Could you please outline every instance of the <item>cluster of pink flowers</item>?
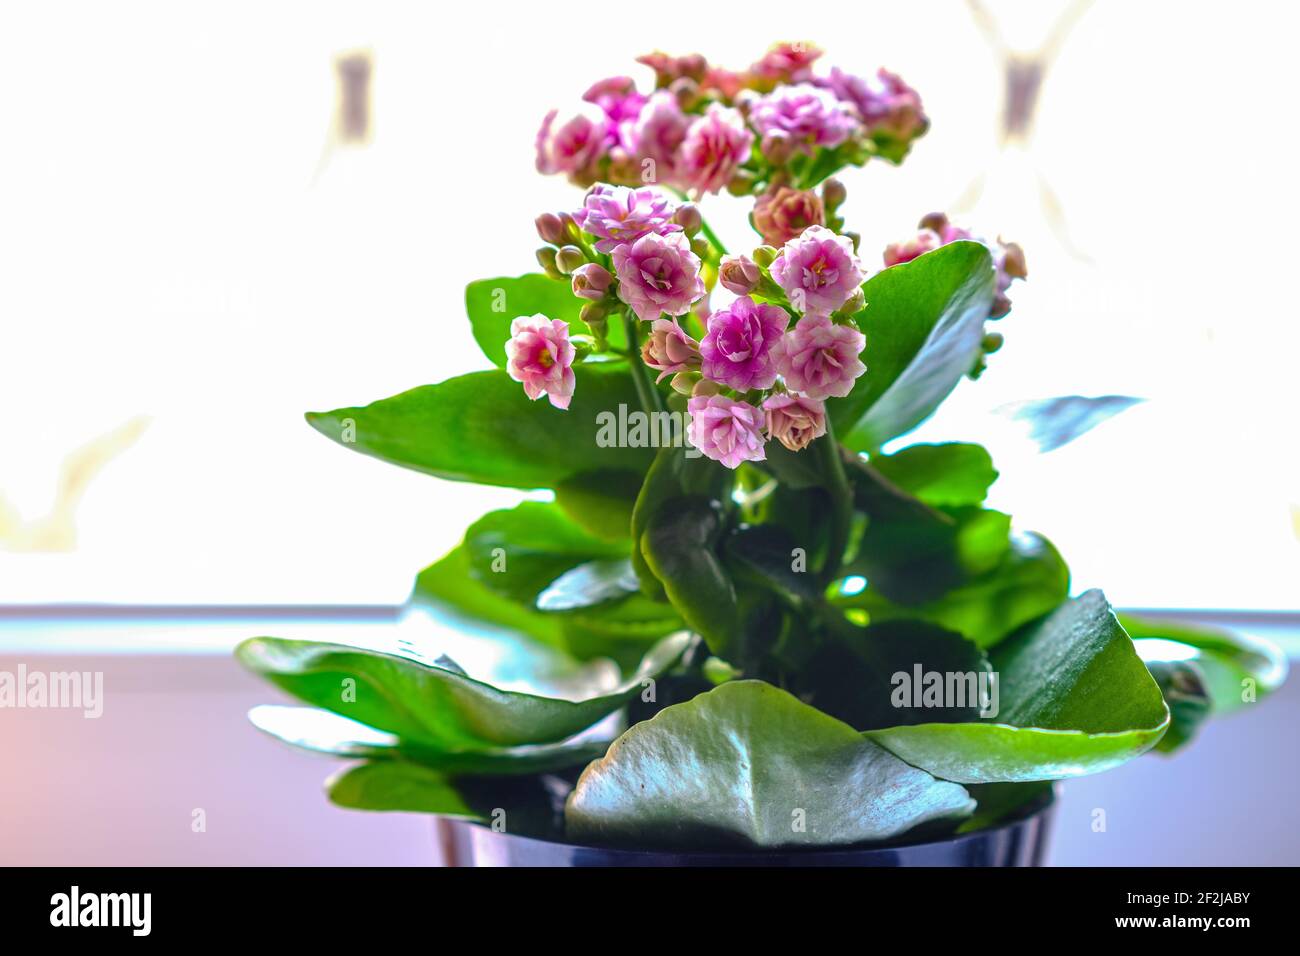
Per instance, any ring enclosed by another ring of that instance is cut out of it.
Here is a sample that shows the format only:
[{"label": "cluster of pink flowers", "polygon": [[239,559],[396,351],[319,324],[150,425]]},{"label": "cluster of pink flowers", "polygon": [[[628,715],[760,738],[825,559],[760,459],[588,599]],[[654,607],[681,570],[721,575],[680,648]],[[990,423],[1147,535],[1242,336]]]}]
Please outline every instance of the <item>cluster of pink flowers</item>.
[{"label": "cluster of pink flowers", "polygon": [[1016,242],[1005,242],[1000,238],[994,241],[978,237],[968,229],[954,225],[944,213],[936,212],[923,217],[914,236],[886,247],[882,259],[887,267],[910,261],[925,253],[957,240],[974,240],[982,243],[990,250],[996,271],[996,291],[990,314],[991,319],[1003,318],[1010,310],[1011,304],[1008,293],[1013,280],[1027,278],[1027,266],[1023,250]]},{"label": "cluster of pink flowers", "polygon": [[867,78],[833,68],[827,76],[815,76],[813,67],[822,52],[809,44],[781,43],[745,70],[733,71],[711,65],[700,55],[676,57],[659,52],[638,58],[655,72],[655,90],[642,93],[631,77],[621,76],[601,80],[584,93],[582,109],[564,118],[556,109],[546,115],[536,139],[536,166],[540,172],[563,174],[582,186],[606,182],[628,185],[658,184],[702,195],[728,189],[738,193],[762,191],[782,183],[788,163],[798,155],[851,146],[841,164],[860,164],[874,154],[896,162],[929,126],[918,94],[895,74],[882,70]]},{"label": "cluster of pink flowers", "polygon": [[[866,342],[852,318],[862,306],[863,267],[851,240],[819,224],[810,224],[775,248],[766,245],[750,256],[715,257],[719,283],[737,297],[719,309],[697,308],[705,333],[697,341],[679,320],[707,300],[702,255],[709,255],[694,204],[678,204],[651,188],[597,184],[587,192],[582,207],[573,213],[545,214],[537,219],[538,234],[551,245],[539,255],[549,274],[569,276],[574,295],[586,301],[581,316],[592,331],[601,330],[608,312],[621,311],[645,324],[639,338],[641,361],[688,398],[688,440],[708,456],[734,469],[744,460],[764,460],[766,441],[774,439],[796,452],[826,432],[826,398],[846,396],[866,369],[860,357]],[[565,322],[537,316],[515,320],[507,349],[509,374],[522,383],[530,399],[546,395],[554,406],[567,409],[575,386],[572,365],[579,355]]]}]

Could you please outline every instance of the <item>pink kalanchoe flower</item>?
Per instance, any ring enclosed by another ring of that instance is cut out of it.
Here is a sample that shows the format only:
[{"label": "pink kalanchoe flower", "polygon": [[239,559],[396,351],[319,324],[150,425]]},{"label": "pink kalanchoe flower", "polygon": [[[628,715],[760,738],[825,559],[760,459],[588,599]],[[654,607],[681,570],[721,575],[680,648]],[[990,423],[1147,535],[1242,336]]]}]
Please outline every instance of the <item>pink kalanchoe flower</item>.
[{"label": "pink kalanchoe flower", "polygon": [[701,370],[706,378],[726,385],[740,392],[771,387],[778,375],[770,354],[789,324],[789,316],[783,308],[769,304],[757,304],[747,295],[739,298],[728,307],[710,315],[707,325],[707,334],[700,344],[700,353],[703,360]]},{"label": "pink kalanchoe flower", "polygon": [[792,452],[798,452],[826,432],[825,403],[809,398],[782,393],[771,395],[762,405],[766,415],[766,430],[769,438],[774,438]]},{"label": "pink kalanchoe flower", "polygon": [[834,147],[842,143],[858,130],[859,123],[852,109],[829,91],[807,83],[782,86],[756,101],[750,111],[750,120],[761,135],[775,130],[788,134],[799,148],[810,154],[818,147]]},{"label": "pink kalanchoe flower", "polygon": [[864,276],[860,261],[854,252],[851,240],[822,226],[811,226],[798,237],[787,242],[770,266],[771,276],[786,293],[794,307],[800,312],[830,314],[843,305],[861,286]]},{"label": "pink kalanchoe flower", "polygon": [[570,342],[567,323],[561,320],[552,320],[541,314],[516,318],[511,325],[511,339],[506,343],[507,371],[512,379],[522,383],[527,396],[534,401],[545,393],[553,406],[562,410],[568,408],[575,388],[575,378],[572,366],[575,355],[575,348]]},{"label": "pink kalanchoe flower", "polygon": [[683,112],[676,96],[668,90],[659,90],[650,96],[642,108],[633,127],[634,152],[642,166],[643,174],[649,174],[649,181],[672,185],[677,183],[677,155],[693,119]]},{"label": "pink kalanchoe flower", "polygon": [[859,356],[865,346],[865,336],[853,326],[834,324],[827,315],[814,314],[805,316],[777,343],[772,352],[773,363],[790,390],[816,400],[847,395],[852,389],[855,381],[866,369]]},{"label": "pink kalanchoe flower", "polygon": [[606,140],[612,145],[618,145],[626,149],[632,144],[632,127],[646,101],[646,97],[637,91],[634,80],[630,77],[618,76],[600,81],[590,87],[583,96],[583,100],[599,106],[606,118]]},{"label": "pink kalanchoe flower", "polygon": [[594,247],[599,251],[610,254],[619,245],[633,242],[648,234],[665,234],[683,231],[672,219],[676,206],[671,200],[650,188],[633,188],[622,186],[613,186],[601,183],[594,186],[587,192],[582,209],[575,212],[572,217],[582,230],[599,238]]},{"label": "pink kalanchoe flower", "polygon": [[853,104],[869,134],[905,142],[916,138],[928,129],[929,121],[924,112],[919,94],[897,75],[881,68],[874,77],[859,77],[845,72],[836,67],[818,84],[830,90],[841,100]]},{"label": "pink kalanchoe flower", "polygon": [[678,57],[657,51],[635,58],[637,62],[649,67],[656,73],[656,86],[665,87],[675,80],[685,77],[698,82],[703,80],[709,69],[708,63],[701,54],[690,54]]},{"label": "pink kalanchoe flower", "polygon": [[764,439],[762,432],[765,420],[761,410],[745,402],[734,400],[721,395],[699,395],[689,399],[687,405],[691,420],[687,433],[689,442],[708,457],[734,469],[743,461],[765,461]]},{"label": "pink kalanchoe flower", "polygon": [[922,228],[915,236],[908,240],[892,243],[885,248],[883,255],[884,264],[888,267],[911,261],[921,255],[931,251],[943,244],[938,234],[931,229]]},{"label": "pink kalanchoe flower", "polygon": [[709,106],[705,114],[693,122],[681,146],[677,172],[682,184],[698,193],[717,193],[727,185],[739,167],[749,156],[754,137],[736,110],[714,103]]},{"label": "pink kalanchoe flower", "polygon": [[600,158],[606,145],[604,123],[594,119],[584,113],[579,113],[555,129],[556,110],[552,110],[545,117],[535,140],[537,171],[544,174],[561,173],[575,175],[589,168]]},{"label": "pink kalanchoe flower", "polygon": [[680,327],[676,320],[658,319],[653,322],[650,334],[642,346],[642,359],[647,366],[661,372],[656,381],[662,381],[666,376],[680,372],[699,368],[701,364],[700,345]]},{"label": "pink kalanchoe flower", "polygon": [[753,76],[769,83],[798,83],[808,81],[812,76],[812,65],[822,54],[822,50],[806,42],[785,42],[772,46],[765,55],[751,67],[750,72]]},{"label": "pink kalanchoe flower", "polygon": [[825,225],[825,214],[822,201],[815,192],[798,190],[783,184],[769,189],[757,199],[752,215],[752,224],[768,245],[779,247],[803,233],[810,225]]},{"label": "pink kalanchoe flower", "polygon": [[685,314],[694,302],[704,296],[706,289],[700,274],[701,262],[691,250],[688,238],[681,232],[662,236],[652,232],[633,242],[616,247],[611,255],[618,282],[618,295],[642,321],[652,321],[664,314],[675,316]]}]

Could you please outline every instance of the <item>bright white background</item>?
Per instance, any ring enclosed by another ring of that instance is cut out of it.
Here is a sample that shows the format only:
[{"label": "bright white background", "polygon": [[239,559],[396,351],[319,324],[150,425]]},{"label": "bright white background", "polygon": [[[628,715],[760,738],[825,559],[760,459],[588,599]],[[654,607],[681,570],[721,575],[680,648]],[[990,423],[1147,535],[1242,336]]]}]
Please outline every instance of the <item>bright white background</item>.
[{"label": "bright white background", "polygon": [[[1080,18],[1047,77],[1030,155],[996,155],[1001,66],[962,2],[910,4],[609,4],[602,15],[566,5],[324,4],[5,4],[0,21],[0,492],[27,522],[46,514],[66,454],[140,414],[151,418],[141,438],[96,477],[77,512],[76,550],[48,555],[0,551],[0,603],[360,603],[401,601],[416,570],[449,548],[478,511],[514,500],[514,493],[439,482],[342,451],[304,425],[301,411],[362,403],[480,366],[460,301],[467,280],[531,270],[535,214],[576,204],[575,188],[533,173],[531,149],[536,125],[547,107],[573,105],[590,81],[624,71],[650,82],[632,58],[657,46],[743,67],[774,39],[810,39],[828,50],[824,61],[862,72],[888,64],[921,90],[934,125],[902,170],[877,165],[847,174],[850,220],[870,258],[929,209],[952,207],[982,173],[987,188],[960,218],[1026,246],[1032,279],[1015,290],[1006,347],[922,434],[985,441],[1003,471],[994,502],[1059,543],[1082,585],[1102,584],[1117,605],[1295,608],[1298,575],[1297,320],[1294,289],[1296,24],[1290,7],[1272,3],[1097,3]],[[1069,393],[1130,393],[1150,400],[1059,452],[1039,457],[1017,429],[988,411],[1007,401]],[[334,97],[333,56],[360,47],[375,53],[375,142],[365,150],[326,150]],[[1064,4],[990,4],[1014,43],[1032,49]],[[724,198],[704,207],[735,248],[749,242],[741,203]],[[1058,199],[1079,258],[1043,222],[1039,174]]]}]

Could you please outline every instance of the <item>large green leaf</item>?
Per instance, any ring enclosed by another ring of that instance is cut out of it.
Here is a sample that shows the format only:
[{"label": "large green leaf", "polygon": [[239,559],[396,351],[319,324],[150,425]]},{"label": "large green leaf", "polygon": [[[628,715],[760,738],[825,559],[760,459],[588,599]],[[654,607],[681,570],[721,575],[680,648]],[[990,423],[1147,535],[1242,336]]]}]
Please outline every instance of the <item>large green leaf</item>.
[{"label": "large green leaf", "polygon": [[637,395],[624,363],[582,364],[575,367],[576,389],[568,411],[555,410],[546,400],[530,401],[504,370],[475,372],[411,390],[366,406],[307,414],[307,421],[321,433],[351,449],[399,465],[448,479],[519,488],[554,487],[577,475],[605,468],[644,474],[653,459],[654,448],[601,447],[597,417],[602,411],[617,414],[619,404],[637,408]]},{"label": "large green leaf", "polygon": [[909,431],[929,416],[972,368],[981,352],[981,341],[994,294],[994,273],[989,252],[981,243],[960,240],[874,275],[863,287],[868,306],[855,317],[867,340],[862,358],[868,369],[848,396],[827,402],[837,436],[851,450],[874,452],[887,441]]},{"label": "large green leaf", "polygon": [[402,759],[429,767],[445,775],[519,775],[546,772],[586,763],[601,756],[608,747],[609,740],[580,741],[458,752],[432,750],[334,713],[316,708],[278,705],[260,705],[249,710],[249,719],[260,731],[299,748],[335,756],[374,759]]},{"label": "large green leaf", "polygon": [[642,485],[643,475],[628,471],[605,470],[576,474],[555,486],[556,502],[570,518],[594,535],[609,540],[623,540],[629,538],[634,505]]},{"label": "large green leaf", "polygon": [[987,451],[977,444],[951,442],[939,444],[917,444],[906,447],[893,454],[877,456],[870,462],[891,483],[932,507],[980,505],[998,474]]},{"label": "large green leaf", "polygon": [[961,634],[981,647],[991,647],[1023,625],[1052,611],[1065,600],[1069,592],[1069,570],[1059,553],[1047,539],[1034,533],[1012,533],[1009,549],[995,568],[985,574],[958,586],[934,600],[909,606],[894,603],[870,586],[856,594],[836,597],[837,605],[865,609],[873,622],[910,618],[925,620]]},{"label": "large green leaf", "polygon": [[662,584],[647,564],[643,550],[643,536],[653,520],[658,519],[665,504],[671,500],[689,496],[697,496],[721,504],[731,488],[732,473],[717,463],[697,454],[693,456],[686,449],[665,447],[659,450],[637,496],[632,517],[632,539],[635,545],[632,555],[633,565],[645,593],[651,595],[663,593]]},{"label": "large green leaf", "polygon": [[359,647],[264,637],[247,640],[236,648],[236,657],[246,666],[302,700],[428,748],[452,752],[488,749],[560,741],[583,730],[617,709],[642,690],[643,681],[657,677],[678,661],[692,639],[684,633],[665,638],[647,653],[640,667],[627,681],[599,695],[578,702],[502,690],[472,678],[451,667]]},{"label": "large green leaf", "polygon": [[1167,728],[1170,714],[1160,691],[1100,592],[1094,590],[1066,603],[1050,615],[1008,639],[992,651],[991,664],[999,676],[999,711],[994,718],[948,724],[932,723],[870,731],[868,735],[911,764],[950,781],[978,783],[1057,779],[1106,770],[1154,747]]},{"label": "large green leaf", "polygon": [[961,786],[941,781],[902,762],[843,724],[768,683],[748,680],[726,683],[630,728],[607,752],[584,771],[565,807],[566,834],[573,841],[633,846],[736,847],[782,847],[841,845],[893,839],[925,823],[969,815],[975,804]]}]

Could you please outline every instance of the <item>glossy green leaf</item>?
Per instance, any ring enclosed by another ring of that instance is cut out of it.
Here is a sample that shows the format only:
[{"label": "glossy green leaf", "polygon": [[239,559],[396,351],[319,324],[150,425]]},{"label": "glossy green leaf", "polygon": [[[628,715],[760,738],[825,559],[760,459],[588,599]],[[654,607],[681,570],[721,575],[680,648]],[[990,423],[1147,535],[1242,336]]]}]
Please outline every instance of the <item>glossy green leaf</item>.
[{"label": "glossy green leaf", "polygon": [[998,826],[1041,806],[1052,798],[1054,784],[1049,781],[1032,781],[1016,783],[973,784],[966,787],[977,803],[975,813],[958,827],[957,834],[964,834]]},{"label": "glossy green leaf", "polygon": [[663,593],[662,583],[650,569],[644,554],[644,535],[652,520],[657,517],[667,501],[689,496],[696,496],[721,504],[731,488],[732,474],[724,467],[700,455],[692,456],[680,448],[665,447],[659,450],[639,492],[634,508],[632,520],[632,536],[635,547],[632,554],[632,561],[644,593],[654,595]]},{"label": "glossy green leaf", "polygon": [[1279,687],[1287,677],[1288,665],[1285,655],[1271,643],[1242,633],[1184,622],[1122,613],[1118,619],[1134,641],[1142,658],[1149,663],[1161,660],[1193,660],[1201,671],[1215,713],[1230,713],[1258,700]]},{"label": "glossy green leaf", "polygon": [[377,811],[428,813],[491,825],[503,832],[546,839],[557,839],[560,835],[560,822],[552,798],[538,778],[450,778],[432,769],[402,760],[368,762],[345,769],[325,782],[330,801],[343,808]]},{"label": "glossy green leaf", "polygon": [[692,639],[685,633],[666,637],[648,652],[637,672],[619,686],[585,700],[573,701],[502,690],[442,666],[365,648],[263,637],[244,641],[235,651],[242,664],[304,701],[396,735],[408,742],[443,751],[456,752],[560,741],[586,729],[627,702],[642,689],[642,680],[659,676],[676,663]]},{"label": "glossy green leaf", "polygon": [[959,818],[972,812],[974,803],[961,786],[937,780],[897,759],[850,728],[770,684],[749,680],[729,682],[632,727],[583,773],[565,807],[566,835],[573,841],[632,846],[739,847],[745,848],[843,845],[894,839],[924,823]]},{"label": "glossy green leaf", "polygon": [[1169,713],[1160,691],[1100,592],[1094,590],[1066,603],[1041,621],[1029,625],[994,649],[990,660],[999,677],[999,710],[994,718],[948,724],[932,723],[870,731],[868,735],[911,764],[945,779],[966,783],[1005,782],[1065,778],[1109,769],[1153,747],[1168,727]]},{"label": "glossy green leaf", "polygon": [[642,484],[643,475],[628,471],[605,470],[578,474],[554,486],[556,502],[570,518],[590,533],[607,540],[621,541],[630,538],[633,509]]},{"label": "glossy green leaf", "polygon": [[477,372],[411,390],[366,406],[307,414],[307,421],[321,433],[348,448],[402,466],[448,479],[519,488],[551,488],[588,471],[612,469],[643,474],[653,459],[653,448],[601,447],[597,415],[605,411],[615,415],[620,404],[636,407],[637,399],[631,377],[623,363],[581,364],[575,368],[576,388],[569,410],[554,409],[545,398],[531,402],[503,370]]},{"label": "glossy green leaf", "polygon": [[1194,660],[1148,661],[1147,667],[1160,689],[1171,715],[1169,728],[1156,746],[1156,752],[1173,753],[1190,743],[1202,725],[1211,715],[1213,708],[1204,673]]},{"label": "glossy green leaf", "polygon": [[426,766],[446,775],[520,775],[546,772],[583,764],[604,754],[609,744],[608,740],[579,741],[474,751],[448,752],[430,749],[331,712],[315,708],[277,705],[261,705],[250,709],[249,718],[255,727],[269,735],[299,748],[334,756],[375,759],[401,759]]},{"label": "glossy green leaf", "polygon": [[909,618],[925,620],[961,634],[981,647],[992,647],[1019,627],[1052,611],[1068,597],[1070,577],[1068,568],[1055,547],[1045,537],[1032,533],[1012,533],[1008,550],[994,569],[949,591],[933,601],[907,606],[892,602],[869,586],[857,594],[837,597],[836,604],[865,609],[873,622]]},{"label": "glossy green leaf", "polygon": [[557,578],[538,595],[536,605],[540,610],[557,612],[583,609],[628,597],[639,592],[639,583],[629,558],[595,560],[578,565]]},{"label": "glossy green leaf", "polygon": [[917,444],[906,447],[893,454],[874,457],[870,462],[888,481],[932,507],[980,505],[998,474],[987,451],[980,445],[954,442],[939,444]]},{"label": "glossy green leaf", "polygon": [[722,518],[718,504],[699,496],[667,500],[649,523],[641,538],[641,552],[651,571],[662,584],[671,603],[690,628],[702,636],[714,654],[725,657],[731,654],[740,629],[739,603],[734,583],[717,553],[722,532]]},{"label": "glossy green leaf", "polygon": [[868,369],[848,396],[827,403],[840,442],[852,450],[874,452],[887,441],[909,431],[928,417],[971,369],[981,352],[981,341],[994,294],[994,275],[990,253],[981,243],[960,240],[875,274],[863,286],[867,307],[855,317],[867,340],[862,358]]}]

